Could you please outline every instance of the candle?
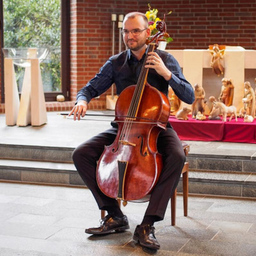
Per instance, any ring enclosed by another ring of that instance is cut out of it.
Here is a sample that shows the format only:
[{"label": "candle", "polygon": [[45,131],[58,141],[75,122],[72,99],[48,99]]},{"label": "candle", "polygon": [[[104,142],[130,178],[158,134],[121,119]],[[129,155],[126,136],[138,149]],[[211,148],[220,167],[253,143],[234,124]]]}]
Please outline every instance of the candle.
[{"label": "candle", "polygon": [[115,14],[113,14],[111,15],[112,21],[116,21],[117,15]]},{"label": "candle", "polygon": [[123,21],[124,15],[120,14],[122,15],[119,15],[119,21]]},{"label": "candle", "polygon": [[122,22],[119,21],[118,24],[118,28],[122,28]]}]

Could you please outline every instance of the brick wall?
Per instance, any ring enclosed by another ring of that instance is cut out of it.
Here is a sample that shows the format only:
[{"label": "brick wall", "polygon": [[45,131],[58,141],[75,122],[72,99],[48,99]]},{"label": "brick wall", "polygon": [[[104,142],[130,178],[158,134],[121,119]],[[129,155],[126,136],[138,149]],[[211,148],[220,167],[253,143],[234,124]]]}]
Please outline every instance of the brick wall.
[{"label": "brick wall", "polygon": [[[76,94],[95,74],[106,60],[112,53],[112,29],[111,14],[124,14],[131,11],[139,11],[144,12],[148,9],[147,5],[150,1],[152,8],[158,8],[160,18],[171,10],[174,12],[167,17],[167,25],[169,34],[174,38],[174,42],[170,43],[167,48],[178,49],[207,49],[208,45],[216,43],[224,45],[241,46],[247,49],[256,49],[256,2],[251,0],[162,0],[149,1],[147,0],[95,0],[91,1],[87,0],[71,0],[71,100],[74,102]],[[98,99],[94,99],[90,104],[90,108],[105,109],[105,94]],[[116,22],[115,31],[116,36],[115,45],[115,52],[118,53],[118,29]],[[67,108],[70,104],[62,104],[57,105]],[[110,90],[106,93],[110,94]],[[0,105],[0,112],[2,108]]]},{"label": "brick wall", "polygon": [[[71,76],[71,100],[75,100],[76,94],[95,74],[104,63],[112,54],[112,30],[113,24],[111,20],[111,14],[117,14],[117,20],[119,14],[123,14],[129,11],[136,10],[138,5],[138,1],[114,1],[112,0],[108,1],[104,0],[86,1],[77,1],[73,0],[71,3],[71,61],[72,65]],[[105,94],[91,102],[90,107],[96,109],[105,109]],[[117,24],[118,20],[115,24],[115,53],[118,53],[118,41],[119,33]],[[124,45],[122,43],[122,49],[124,49]],[[106,93],[109,94],[110,90]]]},{"label": "brick wall", "polygon": [[[216,43],[225,45],[236,46],[241,46],[247,49],[256,49],[256,1],[246,0],[183,0],[163,1],[150,1],[152,8],[158,8],[160,18],[171,10],[173,11],[171,15],[167,16],[167,26],[169,34],[174,38],[173,42],[169,44],[167,48],[178,49],[207,49],[208,45]],[[72,1],[72,33],[71,37],[72,43],[72,89],[71,98],[75,101],[75,96],[78,90],[82,88],[90,78],[91,79],[101,66],[112,53],[112,30],[111,13],[120,14],[124,14],[131,11],[139,11],[144,12],[148,9],[147,5],[149,1],[142,0],[136,1],[127,1],[103,0],[87,1]],[[105,99],[104,95],[99,98],[94,100],[90,103],[92,108],[105,108]],[[118,29],[116,24],[116,41],[115,45],[116,53],[118,52]]]}]

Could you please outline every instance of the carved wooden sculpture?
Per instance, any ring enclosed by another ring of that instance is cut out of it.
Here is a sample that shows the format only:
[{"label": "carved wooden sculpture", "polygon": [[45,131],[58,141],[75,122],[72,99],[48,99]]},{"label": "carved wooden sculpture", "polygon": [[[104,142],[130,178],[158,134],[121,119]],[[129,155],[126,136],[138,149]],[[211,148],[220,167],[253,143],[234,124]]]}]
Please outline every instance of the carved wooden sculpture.
[{"label": "carved wooden sculpture", "polygon": [[224,68],[221,62],[221,61],[223,58],[225,49],[220,49],[220,48],[218,44],[214,44],[212,48],[211,50],[210,48],[211,55],[212,53],[211,66],[212,68],[216,75],[217,74],[219,76],[224,74]]},{"label": "carved wooden sculpture", "polygon": [[195,98],[195,100],[192,105],[192,117],[195,118],[198,112],[202,112],[200,113],[203,114],[205,110],[205,105],[204,101],[205,97],[205,93],[204,89],[197,84],[196,84],[194,88]]},{"label": "carved wooden sculpture", "polygon": [[219,101],[223,103],[227,106],[231,106],[233,104],[234,90],[234,85],[232,83],[231,79],[222,78],[222,84],[220,96],[219,97]]},{"label": "carved wooden sculpture", "polygon": [[[245,113],[252,116],[253,117],[255,117],[255,94],[253,88],[251,86],[250,82],[246,81],[244,84],[244,96],[242,100],[244,106],[243,109]],[[240,111],[241,113],[241,110]]]}]

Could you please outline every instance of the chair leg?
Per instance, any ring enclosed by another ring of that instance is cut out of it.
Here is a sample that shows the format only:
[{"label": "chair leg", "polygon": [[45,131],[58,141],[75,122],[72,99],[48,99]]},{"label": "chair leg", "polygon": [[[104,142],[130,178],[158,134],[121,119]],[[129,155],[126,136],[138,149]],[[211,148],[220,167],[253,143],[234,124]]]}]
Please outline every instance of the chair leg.
[{"label": "chair leg", "polygon": [[121,199],[117,199],[118,203],[118,204],[121,210]]},{"label": "chair leg", "polygon": [[177,190],[176,188],[171,198],[171,225],[174,226],[175,226],[176,222],[176,202]]},{"label": "chair leg", "polygon": [[[189,184],[188,175],[188,162],[186,162],[184,166],[182,171],[183,187],[183,200],[184,216],[187,216],[188,214],[188,182]],[[171,198],[171,224],[173,227],[176,223],[176,205],[177,187]]]},{"label": "chair leg", "polygon": [[101,218],[102,220],[105,216],[105,210],[101,210]]},{"label": "chair leg", "polygon": [[[102,220],[105,216],[106,212],[105,210],[101,210],[101,218]],[[119,207],[121,208],[121,199],[117,199]]]},{"label": "chair leg", "polygon": [[188,171],[186,171],[185,173],[184,171],[182,178],[183,176],[183,204],[184,212],[184,216],[188,216],[188,182],[189,184],[188,175]]}]

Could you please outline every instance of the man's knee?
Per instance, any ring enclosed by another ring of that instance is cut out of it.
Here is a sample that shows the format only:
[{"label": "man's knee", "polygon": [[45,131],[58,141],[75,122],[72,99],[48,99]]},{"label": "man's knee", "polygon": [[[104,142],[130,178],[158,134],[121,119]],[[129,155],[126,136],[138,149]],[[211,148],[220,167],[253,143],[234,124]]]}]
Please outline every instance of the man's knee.
[{"label": "man's knee", "polygon": [[186,160],[186,158],[183,148],[181,147],[182,148],[177,148],[174,150],[170,150],[172,151],[168,153],[169,158],[168,161],[174,162],[178,165],[184,165],[184,164]]},{"label": "man's knee", "polygon": [[182,151],[179,155],[180,162],[183,166],[186,161],[186,157],[184,152],[182,149]]},{"label": "man's knee", "polygon": [[76,160],[79,154],[77,149],[75,149],[72,153],[71,158],[72,156],[73,162],[76,162]]},{"label": "man's knee", "polygon": [[86,149],[83,147],[79,146],[72,152],[72,156],[71,156],[72,158],[74,163],[79,162],[85,155]]}]

